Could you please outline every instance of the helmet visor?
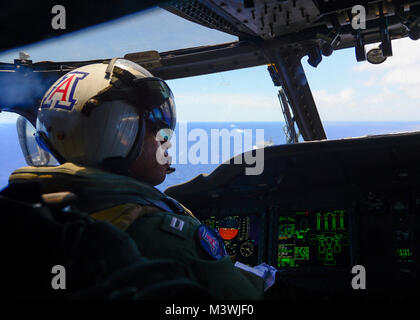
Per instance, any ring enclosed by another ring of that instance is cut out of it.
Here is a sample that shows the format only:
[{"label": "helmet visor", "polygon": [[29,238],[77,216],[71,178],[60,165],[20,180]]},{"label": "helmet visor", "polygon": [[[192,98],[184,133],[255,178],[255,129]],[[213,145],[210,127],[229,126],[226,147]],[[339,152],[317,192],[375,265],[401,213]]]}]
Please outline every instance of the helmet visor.
[{"label": "helmet visor", "polygon": [[133,80],[135,85],[138,89],[138,93],[141,98],[142,106],[147,113],[145,118],[159,129],[169,129],[173,131],[175,129],[176,121],[176,112],[174,98],[169,86],[162,80],[158,78],[142,78]]}]

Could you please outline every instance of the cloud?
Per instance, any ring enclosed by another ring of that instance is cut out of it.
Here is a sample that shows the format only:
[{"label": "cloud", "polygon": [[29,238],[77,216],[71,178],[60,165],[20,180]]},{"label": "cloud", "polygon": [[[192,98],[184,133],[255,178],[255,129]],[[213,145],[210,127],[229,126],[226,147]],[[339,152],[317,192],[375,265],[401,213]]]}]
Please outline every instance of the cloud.
[{"label": "cloud", "polygon": [[[370,74],[371,79],[378,79],[377,84],[383,86],[387,86],[393,90],[395,90],[395,85],[401,85],[397,88],[401,91],[403,97],[405,95],[414,98],[418,98],[419,94],[417,93],[420,82],[419,69],[420,71],[420,47],[418,43],[408,38],[393,41],[393,56],[388,58],[384,63],[378,65],[374,65],[367,62],[360,63],[353,67],[353,71],[358,73],[362,72]],[[373,84],[372,81],[367,84]]]},{"label": "cloud", "polygon": [[[384,63],[376,65],[370,63],[366,61],[356,64],[352,70],[361,72],[368,71],[379,72],[388,70],[399,69],[410,69],[414,66],[420,66],[420,54],[419,50],[420,48],[419,43],[408,38],[404,38],[392,41],[393,49],[393,56],[387,58],[387,59]],[[370,49],[374,47],[378,47],[379,44],[374,44],[366,46],[366,53]]]},{"label": "cloud", "polygon": [[369,76],[371,77],[367,80],[363,81],[363,84],[366,86],[373,86],[377,84],[378,82],[378,78],[374,76]]},{"label": "cloud", "polygon": [[[404,89],[410,98],[420,100],[420,91],[418,87],[413,87],[415,86],[408,88]],[[418,108],[420,109],[420,101],[417,101]]]},{"label": "cloud", "polygon": [[216,91],[203,93],[197,92],[184,92],[176,94],[175,98],[177,107],[177,114],[180,121],[283,121],[283,118],[279,102],[274,89],[272,95],[255,94],[247,93],[221,93]]},{"label": "cloud", "polygon": [[197,92],[191,93],[184,93],[176,94],[176,99],[178,104],[182,103],[189,104],[201,104],[204,102],[207,106],[208,104],[219,105],[232,106],[246,108],[270,108],[279,106],[274,93],[273,92],[273,97],[268,97],[264,95],[258,94],[229,93],[221,93],[217,92],[207,93],[201,93]]},{"label": "cloud", "polygon": [[415,85],[420,85],[420,76],[419,78],[420,62],[419,65],[415,65],[412,67],[407,67],[403,68],[393,69],[386,73],[385,77],[383,79],[384,83],[389,84],[395,84],[410,85],[408,86]]},{"label": "cloud", "polygon": [[315,101],[318,106],[324,106],[332,107],[336,106],[340,104],[347,104],[351,102],[354,95],[354,89],[352,88],[347,88],[342,90],[336,94],[331,94],[326,91],[327,90],[322,90],[314,91],[313,93],[314,99]]},{"label": "cloud", "polygon": [[[420,96],[415,90],[411,95],[401,95],[401,89],[390,86],[386,86],[375,90],[368,90],[366,91],[345,89],[336,94],[329,94],[325,92],[314,92],[315,100],[317,103],[320,116],[323,121],[416,121],[420,120],[419,111],[420,104],[418,100]],[[414,98],[417,93],[417,100]]]},{"label": "cloud", "polygon": [[[411,121],[420,120],[420,77],[419,73],[420,69],[420,47],[417,42],[413,41],[408,38],[393,41],[393,56],[388,58],[384,63],[378,65],[374,65],[367,62],[358,63],[353,66],[351,75],[355,80],[354,85],[355,91],[351,98],[351,102],[344,100],[341,102],[346,106],[342,110],[341,118],[352,120],[403,121]],[[320,107],[328,118],[335,117],[340,118],[339,114],[334,114],[334,110],[338,109],[332,105],[332,101],[340,99],[338,95],[333,95],[326,92],[319,92],[315,95],[319,101]],[[377,47],[377,44],[367,46],[367,51],[372,47]]]}]

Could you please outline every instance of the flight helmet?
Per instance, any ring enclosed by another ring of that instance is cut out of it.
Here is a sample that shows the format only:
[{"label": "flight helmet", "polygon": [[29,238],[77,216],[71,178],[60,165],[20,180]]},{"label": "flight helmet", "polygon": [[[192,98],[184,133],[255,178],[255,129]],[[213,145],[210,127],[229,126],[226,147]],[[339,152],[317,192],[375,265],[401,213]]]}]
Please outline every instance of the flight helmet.
[{"label": "flight helmet", "polygon": [[176,125],[176,113],[173,95],[168,85],[161,79],[155,77],[144,68],[129,60],[115,58],[107,63],[96,63],[83,66],[69,72],[57,80],[44,95],[38,110],[35,138],[41,147],[55,156],[59,163],[69,162],[89,166],[102,166],[124,173],[141,153],[146,123],[153,126],[156,131],[164,130],[167,140],[171,135]]}]

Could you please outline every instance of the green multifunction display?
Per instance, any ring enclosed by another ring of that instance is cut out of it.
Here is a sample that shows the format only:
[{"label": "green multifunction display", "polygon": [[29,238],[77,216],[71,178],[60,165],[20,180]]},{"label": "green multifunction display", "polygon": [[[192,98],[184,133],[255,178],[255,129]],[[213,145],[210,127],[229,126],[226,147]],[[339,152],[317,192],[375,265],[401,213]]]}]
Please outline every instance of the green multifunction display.
[{"label": "green multifunction display", "polygon": [[340,266],[347,266],[350,261],[348,218],[348,214],[347,210],[334,210],[330,211],[302,211],[283,214],[279,215],[278,234],[278,268],[284,268],[317,267]]}]

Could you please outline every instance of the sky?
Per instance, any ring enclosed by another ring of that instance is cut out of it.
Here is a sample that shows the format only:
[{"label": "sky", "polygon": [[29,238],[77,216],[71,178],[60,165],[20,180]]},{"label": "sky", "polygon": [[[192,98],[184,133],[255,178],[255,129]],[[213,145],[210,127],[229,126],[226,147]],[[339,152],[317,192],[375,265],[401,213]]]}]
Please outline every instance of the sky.
[{"label": "sky", "polygon": [[[302,61],[322,121],[420,121],[420,78],[417,74],[420,70],[420,41],[413,41],[407,38],[393,41],[393,57],[389,57],[383,64],[373,65],[366,62],[356,62],[354,49],[339,50],[329,57],[325,57],[317,68],[310,67],[305,56]],[[20,51],[26,51],[34,62],[49,60],[56,61],[71,61],[110,58],[132,52],[152,50],[163,51],[235,41],[237,37],[209,29],[180,18],[160,8],[154,8],[146,11],[54,39],[0,53],[0,62],[11,62],[18,57]],[[168,81],[176,99],[178,121],[284,121],[277,95],[278,88],[274,87],[265,66]],[[14,122],[16,117],[3,112],[0,116],[0,122]]]}]

